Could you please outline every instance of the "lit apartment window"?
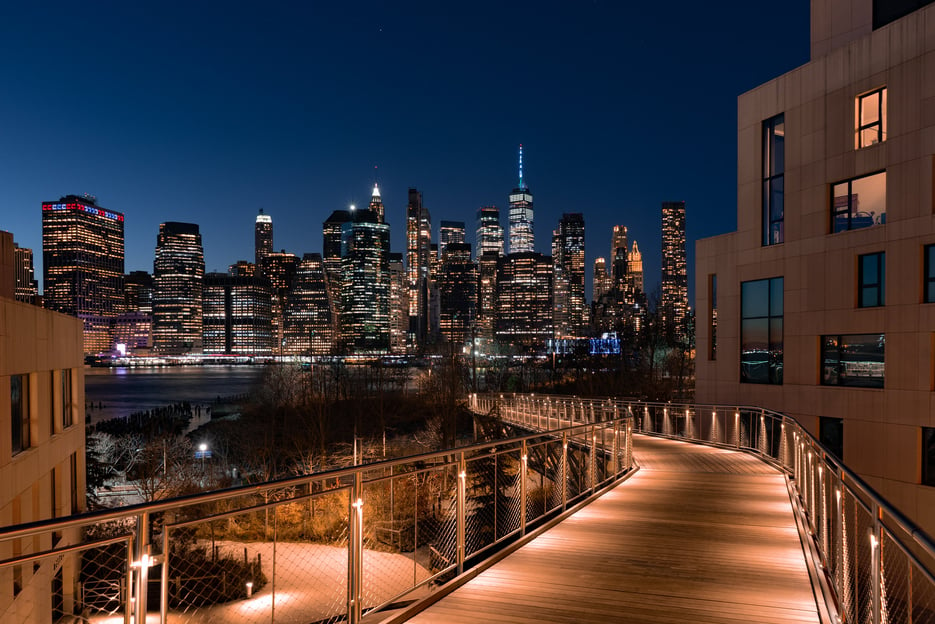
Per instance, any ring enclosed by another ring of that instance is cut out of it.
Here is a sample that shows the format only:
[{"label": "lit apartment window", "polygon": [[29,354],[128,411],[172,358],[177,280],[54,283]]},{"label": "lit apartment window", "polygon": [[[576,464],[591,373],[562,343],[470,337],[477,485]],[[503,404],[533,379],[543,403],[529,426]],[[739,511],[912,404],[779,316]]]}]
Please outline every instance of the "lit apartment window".
[{"label": "lit apartment window", "polygon": [[883,252],[858,256],[858,307],[876,307],[885,305],[885,256]]},{"label": "lit apartment window", "polygon": [[931,303],[935,302],[935,245],[926,245],[924,249],[923,286],[923,303]]},{"label": "lit apartment window", "polygon": [[29,375],[11,375],[10,380],[11,415],[12,451],[14,455],[28,449],[30,445],[30,437],[29,416],[30,412],[29,399]]},{"label": "lit apartment window", "polygon": [[843,459],[843,447],[844,443],[843,432],[843,419],[830,417],[820,417],[819,422],[819,442],[834,455],[837,459]]},{"label": "lit apartment window", "polygon": [[885,334],[856,334],[854,335],[827,335],[821,337],[821,360],[822,368],[821,385],[858,387],[879,388],[884,387],[884,374]]},{"label": "lit apartment window", "polygon": [[783,372],[783,277],[744,282],[741,285],[741,383],[782,384]]},{"label": "lit apartment window", "polygon": [[763,231],[762,244],[766,246],[784,242],[784,115],[780,114],[763,122],[762,191],[762,215]]},{"label": "lit apartment window", "polygon": [[840,182],[832,185],[831,209],[831,229],[834,233],[877,225],[886,224],[886,171],[876,173]]},{"label": "lit apartment window", "polygon": [[858,149],[886,141],[886,125],[887,89],[883,87],[859,96],[856,100],[856,145]]}]

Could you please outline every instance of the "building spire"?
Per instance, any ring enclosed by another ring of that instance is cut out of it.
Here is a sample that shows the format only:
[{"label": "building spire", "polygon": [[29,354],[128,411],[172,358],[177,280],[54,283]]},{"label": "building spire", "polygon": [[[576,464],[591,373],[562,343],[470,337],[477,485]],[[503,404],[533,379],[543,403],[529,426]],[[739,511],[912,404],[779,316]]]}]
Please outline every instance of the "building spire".
[{"label": "building spire", "polygon": [[523,147],[521,143],[519,146],[519,179],[518,188],[522,189],[526,188],[523,181]]}]

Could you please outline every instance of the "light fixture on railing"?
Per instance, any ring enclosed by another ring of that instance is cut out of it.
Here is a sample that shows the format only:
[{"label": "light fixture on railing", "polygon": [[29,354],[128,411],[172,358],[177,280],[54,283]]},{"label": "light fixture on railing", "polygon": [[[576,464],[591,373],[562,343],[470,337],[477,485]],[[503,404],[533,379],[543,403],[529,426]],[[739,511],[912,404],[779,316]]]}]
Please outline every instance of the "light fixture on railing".
[{"label": "light fixture on railing", "polygon": [[871,533],[870,535],[871,549],[874,550],[877,548],[878,544],[878,540],[875,534]]},{"label": "light fixture on railing", "polygon": [[253,583],[252,581],[248,581],[247,583],[246,581],[246,595],[247,599],[252,597],[253,589]]}]

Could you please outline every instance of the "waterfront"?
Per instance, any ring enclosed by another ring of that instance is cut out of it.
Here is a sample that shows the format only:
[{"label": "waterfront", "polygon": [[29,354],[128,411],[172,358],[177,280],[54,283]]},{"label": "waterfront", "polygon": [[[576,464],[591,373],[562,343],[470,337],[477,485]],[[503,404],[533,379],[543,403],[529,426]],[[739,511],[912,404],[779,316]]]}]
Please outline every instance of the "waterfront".
[{"label": "waterfront", "polygon": [[86,412],[89,423],[130,415],[135,412],[150,410],[180,402],[188,402],[194,404],[209,404],[218,398],[249,393],[264,371],[263,366],[176,366],[151,368],[85,368],[85,401],[95,405]]}]

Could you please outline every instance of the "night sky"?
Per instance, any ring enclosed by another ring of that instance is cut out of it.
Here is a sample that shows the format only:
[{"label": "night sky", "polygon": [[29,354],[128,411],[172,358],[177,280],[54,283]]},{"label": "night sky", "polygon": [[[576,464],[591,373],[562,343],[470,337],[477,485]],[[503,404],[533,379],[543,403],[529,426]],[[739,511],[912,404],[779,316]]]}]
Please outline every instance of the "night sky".
[{"label": "night sky", "polygon": [[441,220],[464,220],[472,243],[477,207],[495,203],[506,227],[507,196],[516,183],[517,144],[524,144],[524,175],[535,200],[536,248],[550,254],[551,232],[563,212],[585,213],[589,296],[593,258],[608,255],[613,224],[625,224],[643,252],[647,290],[659,285],[661,201],[686,200],[690,272],[696,239],[736,229],[736,96],[808,60],[809,2],[630,2],[616,0],[587,2],[186,2],[7,3],[0,11],[0,182],[4,195],[0,229],[13,231],[16,242],[37,251],[37,278],[41,279],[41,203],[71,193],[96,195],[101,206],[126,214],[126,270],[150,270],[160,221],[196,222],[201,228],[208,271],[224,271],[237,259],[253,260],[253,224],[260,206],[274,218],[274,247],[298,254],[322,251],[321,222],[334,210],[367,203],[374,182],[379,182],[392,232],[392,251],[405,251],[405,212],[408,186],[421,189],[436,232]]}]

